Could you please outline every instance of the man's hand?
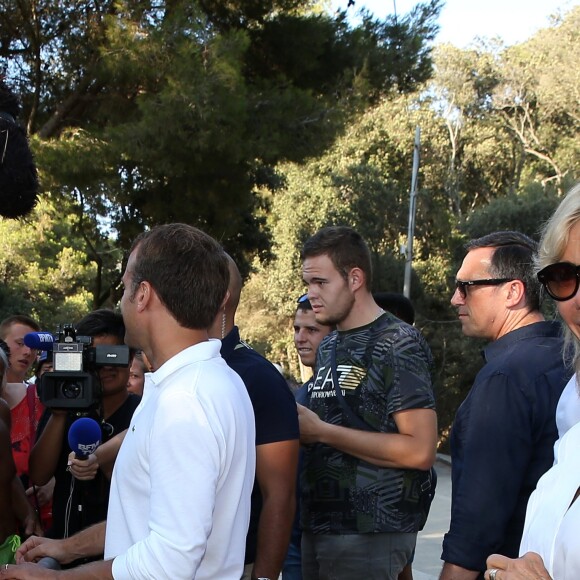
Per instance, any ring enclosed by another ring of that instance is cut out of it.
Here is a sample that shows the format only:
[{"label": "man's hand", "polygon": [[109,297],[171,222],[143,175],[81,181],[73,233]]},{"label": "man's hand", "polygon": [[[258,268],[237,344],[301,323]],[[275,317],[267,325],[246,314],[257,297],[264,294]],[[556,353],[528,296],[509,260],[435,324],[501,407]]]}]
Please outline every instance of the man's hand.
[{"label": "man's hand", "polygon": [[[43,506],[49,504],[52,499],[54,490],[55,483],[55,479],[53,476],[48,483],[42,486],[36,486],[36,497],[38,501],[39,506]],[[30,487],[25,491],[28,498],[34,494],[35,487]]]},{"label": "man's hand", "polygon": [[306,407],[297,403],[300,433],[300,442],[303,444],[309,444],[319,442],[320,432],[323,429],[325,424],[318,415]]},{"label": "man's hand", "polygon": [[35,510],[31,508],[30,512],[28,514],[21,523],[23,530],[23,534],[25,537],[35,535],[42,536],[44,532],[40,521],[38,515]]},{"label": "man's hand", "polygon": [[537,553],[529,552],[521,557],[514,560],[498,554],[493,554],[489,556],[486,562],[488,568],[484,576],[486,580],[490,580],[490,572],[495,569],[496,571],[495,580],[552,580],[544,565],[542,558]]},{"label": "man's hand", "polygon": [[295,489],[299,447],[298,441],[294,439],[256,446],[256,478],[262,494],[262,507],[258,522],[256,556],[251,577],[265,577],[278,579],[288,548],[295,512]]},{"label": "man's hand", "polygon": [[31,536],[20,546],[16,552],[15,557],[17,564],[28,562],[35,562],[45,557],[51,557],[61,563],[67,563],[71,560],[67,557],[67,553],[63,546],[63,541],[35,536]]},{"label": "man's hand", "polygon": [[41,567],[35,564],[28,564],[16,565],[11,565],[5,566],[0,569],[0,579],[13,580],[51,580],[59,578],[60,572]]},{"label": "man's hand", "polygon": [[99,462],[97,457],[94,453],[89,455],[86,459],[80,459],[76,458],[75,453],[71,452],[68,458],[68,464],[71,473],[77,480],[85,481],[94,479],[99,469]]}]

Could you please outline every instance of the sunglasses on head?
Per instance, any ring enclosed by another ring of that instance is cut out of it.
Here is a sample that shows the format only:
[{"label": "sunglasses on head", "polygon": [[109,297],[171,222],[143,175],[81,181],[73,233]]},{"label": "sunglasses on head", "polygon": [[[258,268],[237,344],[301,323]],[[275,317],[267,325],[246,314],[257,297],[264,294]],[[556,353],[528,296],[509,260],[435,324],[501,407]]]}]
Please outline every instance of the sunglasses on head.
[{"label": "sunglasses on head", "polygon": [[567,301],[576,295],[580,284],[580,266],[567,262],[559,262],[548,266],[542,269],[537,275],[539,281],[544,287],[551,298],[557,301]]},{"label": "sunglasses on head", "polygon": [[308,300],[308,296],[307,293],[302,295],[297,299],[297,303],[303,303],[307,301]]},{"label": "sunglasses on head", "polygon": [[467,299],[467,288],[474,286],[496,286],[505,283],[513,281],[513,278],[495,278],[493,279],[482,279],[466,281],[458,280],[455,281],[455,286],[458,291],[463,299]]}]

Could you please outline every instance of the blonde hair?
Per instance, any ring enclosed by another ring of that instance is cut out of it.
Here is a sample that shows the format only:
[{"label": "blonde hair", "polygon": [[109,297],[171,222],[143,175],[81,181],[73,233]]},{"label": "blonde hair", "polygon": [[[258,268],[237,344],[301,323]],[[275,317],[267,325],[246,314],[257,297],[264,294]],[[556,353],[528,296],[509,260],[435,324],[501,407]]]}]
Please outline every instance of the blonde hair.
[{"label": "blonde hair", "polygon": [[[577,183],[565,196],[552,216],[546,223],[543,228],[536,261],[536,270],[538,271],[549,265],[560,261],[568,243],[571,229],[580,221],[580,183]],[[564,353],[568,352],[573,349],[572,363],[576,373],[578,383],[580,384],[580,341],[572,332],[567,325],[564,332],[565,340]]]}]

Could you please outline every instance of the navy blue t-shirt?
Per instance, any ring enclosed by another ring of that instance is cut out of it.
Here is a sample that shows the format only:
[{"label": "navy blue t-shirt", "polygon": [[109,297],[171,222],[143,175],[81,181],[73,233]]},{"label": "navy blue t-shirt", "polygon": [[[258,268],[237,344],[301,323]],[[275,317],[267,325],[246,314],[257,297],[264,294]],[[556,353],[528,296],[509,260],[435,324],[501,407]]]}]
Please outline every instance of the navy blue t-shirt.
[{"label": "navy blue t-shirt", "polygon": [[[254,410],[257,446],[270,443],[299,439],[299,429],[296,402],[285,380],[278,370],[266,359],[241,340],[238,328],[234,327],[222,341],[221,354],[228,365],[240,376],[246,387]],[[251,511],[249,528],[246,541],[245,564],[254,563],[256,555],[258,522],[262,506],[262,498],[257,480],[255,480],[251,498]]]}]

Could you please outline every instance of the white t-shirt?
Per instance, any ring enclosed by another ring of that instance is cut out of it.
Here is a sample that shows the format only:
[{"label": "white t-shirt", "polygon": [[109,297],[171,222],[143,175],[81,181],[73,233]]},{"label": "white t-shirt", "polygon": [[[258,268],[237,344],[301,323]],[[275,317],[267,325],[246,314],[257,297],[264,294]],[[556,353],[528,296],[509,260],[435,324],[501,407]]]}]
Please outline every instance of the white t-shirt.
[{"label": "white t-shirt", "polygon": [[252,406],[245,387],[238,375],[230,369],[220,355],[220,340],[211,340],[188,348],[172,358],[154,373],[147,375],[142,402],[136,410],[116,461],[111,485],[105,546],[105,559],[114,558],[113,575],[116,580],[134,579],[179,580],[239,580],[242,574],[250,508],[250,497],[255,475],[255,432]]},{"label": "white t-shirt", "polygon": [[570,428],[580,421],[580,394],[578,388],[575,372],[561,394],[556,410],[556,423],[558,430],[558,437],[561,439]]},{"label": "white t-shirt", "polygon": [[577,423],[560,439],[554,466],[540,478],[536,489],[531,495],[528,503],[522,541],[520,547],[520,556],[532,550],[541,556],[548,571],[554,580],[580,580],[580,551],[577,546],[580,536],[580,498],[572,503],[580,484],[580,423]]}]

